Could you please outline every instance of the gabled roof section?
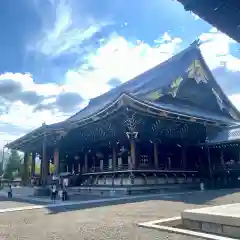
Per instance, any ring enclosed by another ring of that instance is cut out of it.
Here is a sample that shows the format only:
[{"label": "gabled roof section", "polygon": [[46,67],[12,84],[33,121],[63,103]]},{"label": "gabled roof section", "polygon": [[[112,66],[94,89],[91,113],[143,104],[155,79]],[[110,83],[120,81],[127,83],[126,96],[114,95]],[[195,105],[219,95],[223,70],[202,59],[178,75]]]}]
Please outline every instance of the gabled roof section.
[{"label": "gabled roof section", "polygon": [[[174,71],[179,70],[180,64],[183,57],[190,54],[193,54],[192,50],[196,43],[193,43],[190,47],[179,53],[175,55],[166,61],[152,68],[138,76],[128,81],[93,99],[89,102],[88,106],[68,119],[73,121],[77,121],[90,115],[102,109],[123,93],[130,94],[136,96],[141,95],[143,91],[146,91],[145,87],[147,86],[147,90],[154,89],[154,86],[159,88],[160,87],[168,86],[171,82],[175,75],[172,70],[175,68]],[[189,65],[183,64],[187,66],[182,66],[182,71]]]},{"label": "gabled roof section", "polygon": [[95,98],[90,101],[88,106],[71,117],[67,121],[76,122],[92,115],[105,108],[109,105],[119,96],[123,93],[125,93],[138,99],[141,101],[156,103],[174,104],[180,107],[179,110],[181,109],[181,103],[185,109],[187,105],[190,110],[205,112],[207,116],[213,112],[220,117],[225,117],[230,119],[228,120],[240,121],[240,114],[226,96],[214,78],[211,72],[205,62],[201,54],[198,41],[194,41],[189,47],[162,63],[138,76],[100,96]]}]

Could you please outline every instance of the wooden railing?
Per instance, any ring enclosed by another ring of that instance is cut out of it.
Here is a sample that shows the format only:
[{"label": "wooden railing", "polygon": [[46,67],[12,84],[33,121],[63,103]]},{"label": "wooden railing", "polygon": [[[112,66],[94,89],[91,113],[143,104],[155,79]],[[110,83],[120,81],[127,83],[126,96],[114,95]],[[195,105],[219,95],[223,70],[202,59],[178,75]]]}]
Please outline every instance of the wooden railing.
[{"label": "wooden railing", "polygon": [[117,166],[114,168],[112,168],[108,166],[104,166],[103,168],[97,167],[93,167],[89,169],[86,170],[88,171],[84,171],[81,173],[96,173],[118,171],[134,170],[143,171],[154,171],[179,172],[198,172],[198,170],[196,169],[187,169],[187,170],[180,168],[173,168],[167,169],[163,167],[156,168],[154,165],[146,166],[139,166],[135,168],[131,168],[131,170],[127,164],[124,165],[118,166]]}]

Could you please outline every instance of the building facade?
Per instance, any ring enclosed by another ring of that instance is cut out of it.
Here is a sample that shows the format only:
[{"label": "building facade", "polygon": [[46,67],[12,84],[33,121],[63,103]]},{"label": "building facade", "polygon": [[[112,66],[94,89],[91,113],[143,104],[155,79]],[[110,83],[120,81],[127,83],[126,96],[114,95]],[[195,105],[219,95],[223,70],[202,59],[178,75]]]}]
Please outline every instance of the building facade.
[{"label": "building facade", "polygon": [[72,184],[81,186],[82,191],[89,191],[89,187],[96,192],[111,189],[122,191],[131,188],[131,191],[151,190],[164,188],[177,188],[192,187],[199,183],[201,179],[209,179],[213,177],[213,165],[211,161],[209,146],[215,145],[214,141],[221,132],[228,130],[230,126],[236,126],[240,121],[240,115],[216,82],[211,72],[202,57],[198,42],[194,42],[186,49],[166,61],[129,81],[90,101],[88,106],[63,122],[50,125],[45,124],[28,134],[8,144],[6,147],[24,152],[26,162],[30,153],[32,157],[32,177],[34,174],[36,153],[41,159],[41,185],[49,184],[50,175],[49,168],[50,161],[54,163],[56,177],[67,172],[71,177]]}]

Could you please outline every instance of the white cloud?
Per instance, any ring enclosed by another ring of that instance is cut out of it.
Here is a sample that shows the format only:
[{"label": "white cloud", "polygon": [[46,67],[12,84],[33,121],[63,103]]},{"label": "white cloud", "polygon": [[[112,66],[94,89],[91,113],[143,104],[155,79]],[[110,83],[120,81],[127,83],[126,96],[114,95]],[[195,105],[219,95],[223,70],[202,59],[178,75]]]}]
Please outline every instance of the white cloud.
[{"label": "white cloud", "polygon": [[240,70],[240,60],[234,56],[230,55],[230,45],[236,42],[224,34],[218,31],[214,28],[212,28],[209,33],[205,33],[201,34],[199,38],[204,43],[201,45],[201,49],[204,57],[210,69],[213,69],[219,66],[224,65],[230,70]]},{"label": "white cloud", "polygon": [[34,112],[34,108],[18,101],[18,102],[13,103],[8,113],[4,114],[0,116],[0,120],[2,123],[6,123],[23,128],[28,129],[28,130],[39,126],[44,122],[48,123],[52,123],[62,119],[61,116],[57,115],[53,116],[51,111],[48,111]]},{"label": "white cloud", "polygon": [[[88,56],[88,60],[94,71],[87,71],[82,68],[69,70],[66,75],[66,80],[64,88],[71,91],[79,89],[79,91],[86,100],[97,96],[109,90],[110,86],[106,83],[112,78],[116,78],[124,82],[140,74],[171,57],[180,47],[181,39],[177,38],[172,38],[166,33],[160,38],[155,47],[151,47],[149,44],[142,42],[135,43],[129,42],[122,37],[115,34],[111,36],[109,40],[100,48],[94,53]],[[168,42],[160,44],[167,38]]]},{"label": "white cloud", "polygon": [[[43,23],[45,23],[40,39],[35,43],[29,46],[29,50],[40,52],[50,57],[57,57],[61,55],[61,54],[74,52],[80,54],[83,50],[80,45],[85,41],[89,39],[96,33],[100,31],[102,27],[111,24],[107,22],[96,23],[93,19],[85,17],[84,21],[76,21],[77,17],[73,13],[73,6],[70,1],[63,0],[57,1],[50,1],[53,11],[50,17],[55,16],[53,21],[50,22],[45,20],[47,17],[46,16],[42,16]],[[78,16],[82,13],[78,12]]]},{"label": "white cloud", "polygon": [[229,96],[230,101],[234,104],[236,108],[240,111],[240,93],[238,94],[234,94]]},{"label": "white cloud", "polygon": [[[10,103],[8,112],[4,113],[5,114],[0,115],[0,122],[4,124],[4,123],[9,124],[22,129],[22,133],[25,133],[35,128],[40,126],[44,122],[51,123],[62,120],[66,117],[62,114],[56,113],[53,116],[53,113],[49,111],[34,112],[34,107],[23,103],[20,101]],[[17,82],[21,83],[24,91],[33,91],[46,97],[60,93],[63,89],[57,85],[48,83],[46,84],[36,84],[32,77],[29,73],[24,74],[18,73],[7,73],[0,75],[0,82],[6,79],[10,79]],[[3,131],[0,134],[1,139],[0,144],[1,147],[1,141],[8,140],[8,141],[20,136],[11,135],[13,134],[9,132],[4,133],[6,134],[5,136]],[[51,98],[44,101],[51,101]]]},{"label": "white cloud", "polygon": [[199,20],[201,18],[199,16],[194,13],[191,13],[191,14],[194,19],[195,20]]},{"label": "white cloud", "polygon": [[62,90],[62,88],[56,84],[52,83],[40,84],[36,84],[33,79],[32,75],[29,73],[23,73],[25,74],[19,73],[14,73],[8,72],[0,75],[0,80],[10,79],[17,82],[21,83],[22,86],[24,91],[33,91],[37,92],[42,95],[47,96],[54,95],[60,93]]},{"label": "white cloud", "polygon": [[18,138],[19,137],[21,136],[17,135],[14,135],[10,133],[4,132],[0,132],[0,152],[3,148],[3,146],[4,146],[8,143]]},{"label": "white cloud", "polygon": [[[208,32],[210,33],[204,33],[200,36],[200,40],[204,43],[201,46],[201,50],[206,61],[210,69],[214,69],[220,66],[225,66],[227,70],[232,71],[239,71],[240,73],[240,59],[239,59],[235,57],[230,54],[230,46],[231,44],[235,44],[236,42],[224,34],[219,31],[215,28],[213,28]],[[240,111],[240,94],[236,94],[228,96],[229,98],[239,111]],[[228,81],[228,79],[225,80]]]}]

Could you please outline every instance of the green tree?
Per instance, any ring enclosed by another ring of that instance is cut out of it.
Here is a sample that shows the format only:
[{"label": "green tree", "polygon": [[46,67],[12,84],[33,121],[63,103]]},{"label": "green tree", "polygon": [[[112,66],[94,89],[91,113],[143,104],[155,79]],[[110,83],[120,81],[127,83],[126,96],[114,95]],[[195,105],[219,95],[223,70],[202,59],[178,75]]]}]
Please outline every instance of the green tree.
[{"label": "green tree", "polygon": [[6,167],[4,170],[4,178],[11,180],[21,172],[22,166],[23,165],[21,156],[19,154],[16,150],[11,150],[10,155],[7,162]]}]

